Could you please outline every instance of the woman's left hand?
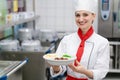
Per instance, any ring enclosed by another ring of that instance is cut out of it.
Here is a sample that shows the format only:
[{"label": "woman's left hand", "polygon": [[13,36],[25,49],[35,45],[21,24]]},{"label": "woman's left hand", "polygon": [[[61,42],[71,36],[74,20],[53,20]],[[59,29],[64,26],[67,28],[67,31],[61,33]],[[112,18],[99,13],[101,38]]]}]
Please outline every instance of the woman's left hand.
[{"label": "woman's left hand", "polygon": [[76,65],[73,63],[69,64],[68,66],[74,71],[80,73],[84,73],[86,69],[85,70],[84,66],[82,66],[76,59],[75,61]]},{"label": "woman's left hand", "polygon": [[75,63],[76,64],[72,63],[68,65],[73,71],[83,74],[84,74],[90,78],[93,79],[93,72],[89,70],[88,70],[83,66],[76,60],[75,59]]}]

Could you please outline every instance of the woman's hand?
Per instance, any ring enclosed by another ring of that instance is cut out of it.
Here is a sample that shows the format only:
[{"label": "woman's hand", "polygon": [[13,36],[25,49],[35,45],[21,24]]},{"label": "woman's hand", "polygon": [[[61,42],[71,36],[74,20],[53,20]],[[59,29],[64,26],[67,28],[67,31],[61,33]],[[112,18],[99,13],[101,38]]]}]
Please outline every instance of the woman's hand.
[{"label": "woman's hand", "polygon": [[83,72],[87,69],[83,68],[85,67],[83,66],[76,60],[75,61],[76,65],[73,63],[69,64],[68,66],[74,71],[80,73],[85,73]]},{"label": "woman's hand", "polygon": [[68,66],[74,71],[79,73],[84,74],[90,78],[93,79],[93,72],[89,70],[88,70],[83,66],[76,60],[76,62],[75,60],[76,65],[73,63],[69,64]]},{"label": "woman's hand", "polygon": [[52,67],[52,68],[54,72],[54,73],[58,73],[60,70],[60,66],[54,65],[52,65],[48,63],[47,62],[48,66]]},{"label": "woman's hand", "polygon": [[54,71],[54,73],[58,73],[60,70],[60,66],[52,65],[52,67]]}]

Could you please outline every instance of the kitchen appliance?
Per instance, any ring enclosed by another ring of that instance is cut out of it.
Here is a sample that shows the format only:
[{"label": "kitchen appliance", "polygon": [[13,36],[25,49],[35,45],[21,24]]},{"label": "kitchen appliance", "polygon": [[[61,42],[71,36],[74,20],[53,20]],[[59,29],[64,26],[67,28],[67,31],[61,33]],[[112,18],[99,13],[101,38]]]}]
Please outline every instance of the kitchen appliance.
[{"label": "kitchen appliance", "polygon": [[107,38],[111,38],[114,39],[112,38],[117,39],[115,38],[119,39],[120,37],[120,0],[98,0],[98,6],[99,4],[98,11],[98,33],[103,36]]},{"label": "kitchen appliance", "polygon": [[[119,74],[120,74],[119,68],[120,70],[120,0],[98,0],[98,34],[102,35],[102,36],[107,38],[109,40],[110,48],[110,69],[108,75],[107,73],[107,77],[111,79],[111,77],[114,78],[112,77],[117,77],[117,79]],[[113,78],[112,80],[114,80]]]}]

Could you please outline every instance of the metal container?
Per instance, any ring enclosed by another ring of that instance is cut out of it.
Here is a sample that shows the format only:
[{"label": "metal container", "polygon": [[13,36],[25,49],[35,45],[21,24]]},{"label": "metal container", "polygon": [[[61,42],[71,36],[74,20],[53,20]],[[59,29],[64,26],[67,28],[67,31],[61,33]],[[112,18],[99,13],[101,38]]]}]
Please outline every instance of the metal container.
[{"label": "metal container", "polygon": [[32,40],[32,29],[24,28],[20,29],[19,28],[18,35],[20,37],[18,37],[20,41],[28,40]]},{"label": "metal container", "polygon": [[19,48],[19,41],[17,40],[2,40],[0,43],[0,50],[3,51],[17,51]]},{"label": "metal container", "polygon": [[22,51],[36,51],[34,52],[38,51],[37,52],[41,50],[41,45],[39,40],[26,40],[24,41],[23,41],[21,45]]},{"label": "metal container", "polygon": [[57,32],[52,30],[44,29],[46,30],[40,30],[39,39],[41,42],[48,42],[46,41],[50,42],[55,41],[58,39]]}]

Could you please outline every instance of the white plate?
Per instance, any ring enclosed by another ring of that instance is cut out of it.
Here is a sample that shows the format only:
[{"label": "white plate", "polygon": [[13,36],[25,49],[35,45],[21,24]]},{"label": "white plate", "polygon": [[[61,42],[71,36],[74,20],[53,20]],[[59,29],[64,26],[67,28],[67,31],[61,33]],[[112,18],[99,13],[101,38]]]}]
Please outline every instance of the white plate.
[{"label": "white plate", "polygon": [[54,60],[56,59],[54,58],[59,56],[55,54],[47,54],[42,57],[50,64],[53,65],[67,65],[71,63],[73,63],[76,58],[77,57],[68,58],[68,60]]}]

